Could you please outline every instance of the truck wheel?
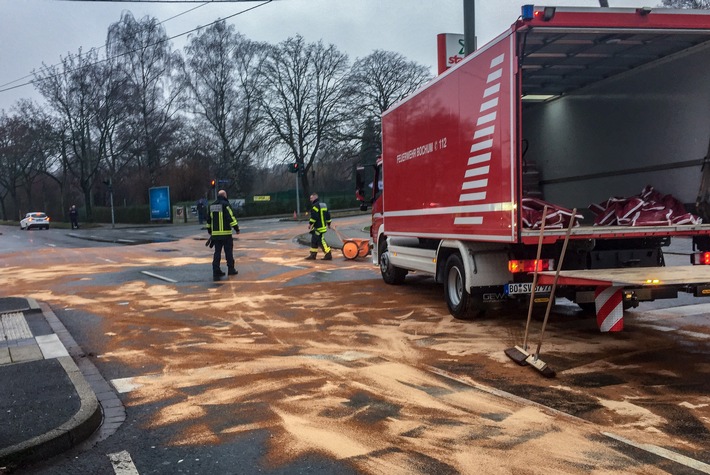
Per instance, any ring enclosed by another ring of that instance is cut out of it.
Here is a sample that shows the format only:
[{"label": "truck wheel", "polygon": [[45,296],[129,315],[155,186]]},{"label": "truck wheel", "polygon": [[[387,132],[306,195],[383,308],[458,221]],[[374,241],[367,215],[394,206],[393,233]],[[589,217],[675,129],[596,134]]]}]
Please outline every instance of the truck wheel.
[{"label": "truck wheel", "polygon": [[379,261],[382,278],[388,284],[395,285],[399,285],[403,283],[408,272],[407,270],[393,266],[390,261],[386,241],[384,241],[381,246],[382,251],[380,255]]},{"label": "truck wheel", "polygon": [[463,262],[458,254],[453,254],[446,260],[444,287],[447,306],[452,316],[458,319],[471,319],[481,315],[483,312],[482,302],[470,294],[465,288],[465,270]]}]

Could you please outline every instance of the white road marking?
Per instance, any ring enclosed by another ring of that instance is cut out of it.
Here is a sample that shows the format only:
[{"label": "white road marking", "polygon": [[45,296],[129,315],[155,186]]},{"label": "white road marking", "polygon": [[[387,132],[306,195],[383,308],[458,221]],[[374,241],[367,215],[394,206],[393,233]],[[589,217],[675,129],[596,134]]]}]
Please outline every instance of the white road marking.
[{"label": "white road marking", "polygon": [[117,453],[107,454],[107,456],[110,460],[113,466],[114,471],[116,475],[139,475],[139,473],[133,462],[129,453],[125,450]]},{"label": "white road marking", "polygon": [[178,281],[169,278],[153,273],[146,271],[141,271],[141,273],[142,273],[149,276],[162,280],[172,283],[177,283]]},{"label": "white road marking", "polygon": [[649,452],[658,456],[697,470],[703,473],[710,474],[710,465],[675,452],[651,444],[637,443],[618,435],[607,432],[602,432],[603,435],[636,448]]},{"label": "white road marking", "polygon": [[128,393],[137,389],[143,385],[135,383],[133,377],[128,377],[126,378],[119,378],[111,380],[110,382],[114,387],[119,394],[123,394]]},{"label": "white road marking", "polygon": [[45,359],[51,359],[60,357],[69,356],[68,352],[55,333],[48,335],[41,335],[34,337]]},{"label": "white road marking", "polygon": [[50,247],[56,247],[56,244],[49,243],[45,244]]},{"label": "white road marking", "polygon": [[106,258],[99,258],[102,260],[106,262],[112,263],[116,263],[116,261]]}]

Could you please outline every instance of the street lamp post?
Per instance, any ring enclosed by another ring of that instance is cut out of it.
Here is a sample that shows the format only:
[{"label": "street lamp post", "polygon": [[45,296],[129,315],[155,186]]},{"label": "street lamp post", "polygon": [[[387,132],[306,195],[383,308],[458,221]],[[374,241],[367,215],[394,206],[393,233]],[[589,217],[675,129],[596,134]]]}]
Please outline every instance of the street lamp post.
[{"label": "street lamp post", "polygon": [[464,31],[464,42],[465,54],[466,56],[472,53],[476,50],[475,19],[475,0],[463,0],[463,9]]}]

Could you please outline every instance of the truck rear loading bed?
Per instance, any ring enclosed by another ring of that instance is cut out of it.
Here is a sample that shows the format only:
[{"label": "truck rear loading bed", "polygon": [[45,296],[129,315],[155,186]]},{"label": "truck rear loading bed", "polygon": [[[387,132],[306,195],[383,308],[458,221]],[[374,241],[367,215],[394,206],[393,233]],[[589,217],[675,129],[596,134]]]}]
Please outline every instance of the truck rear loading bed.
[{"label": "truck rear loading bed", "polygon": [[[624,226],[588,226],[583,225],[572,229],[570,239],[630,238],[687,236],[710,235],[710,224],[702,224],[698,225],[643,226],[632,227]],[[545,229],[544,234],[544,243],[550,243],[564,238],[566,229]],[[537,244],[539,237],[539,230],[533,229],[523,229],[521,233],[521,241],[525,244]]]},{"label": "truck rear loading bed", "polygon": [[[598,269],[566,270],[560,271],[557,285],[626,287],[630,286],[649,287],[703,284],[710,283],[710,266],[667,266],[669,267]],[[554,279],[555,272],[551,271],[539,272],[538,282],[542,285],[551,284]]]}]

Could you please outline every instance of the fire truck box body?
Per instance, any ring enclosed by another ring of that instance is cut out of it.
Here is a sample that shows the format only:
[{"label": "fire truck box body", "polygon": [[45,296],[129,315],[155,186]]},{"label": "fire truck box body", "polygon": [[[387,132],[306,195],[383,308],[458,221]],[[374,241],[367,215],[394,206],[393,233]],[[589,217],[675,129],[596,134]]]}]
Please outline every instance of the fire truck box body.
[{"label": "fire truck box body", "polygon": [[[541,232],[523,224],[522,199],[529,197],[579,212],[585,217],[573,228],[562,268],[566,273],[557,293],[582,305],[594,303],[594,289],[608,281],[622,288],[628,302],[676,296],[679,289],[704,296],[710,287],[710,267],[688,266],[687,279],[676,277],[672,284],[657,282],[651,287],[636,281],[652,279],[653,269],[664,266],[663,249],[675,237],[691,239],[695,250],[708,251],[709,224],[646,226],[595,226],[588,206],[616,197],[636,196],[649,184],[664,195],[670,194],[694,212],[710,138],[710,14],[675,10],[536,8],[532,19],[519,19],[511,28],[415,93],[386,111],[382,117],[382,153],[373,187],[373,258],[387,283],[400,284],[409,271],[427,272],[444,284],[450,313],[463,318],[484,309],[487,303],[523,296],[530,291],[531,272],[511,272],[510,262],[534,262]],[[541,279],[540,294],[549,291],[550,273],[556,267],[566,228],[544,230],[542,259],[550,263]],[[625,278],[604,280],[603,269],[625,269]],[[595,276],[585,281],[584,272],[594,270]]]}]

